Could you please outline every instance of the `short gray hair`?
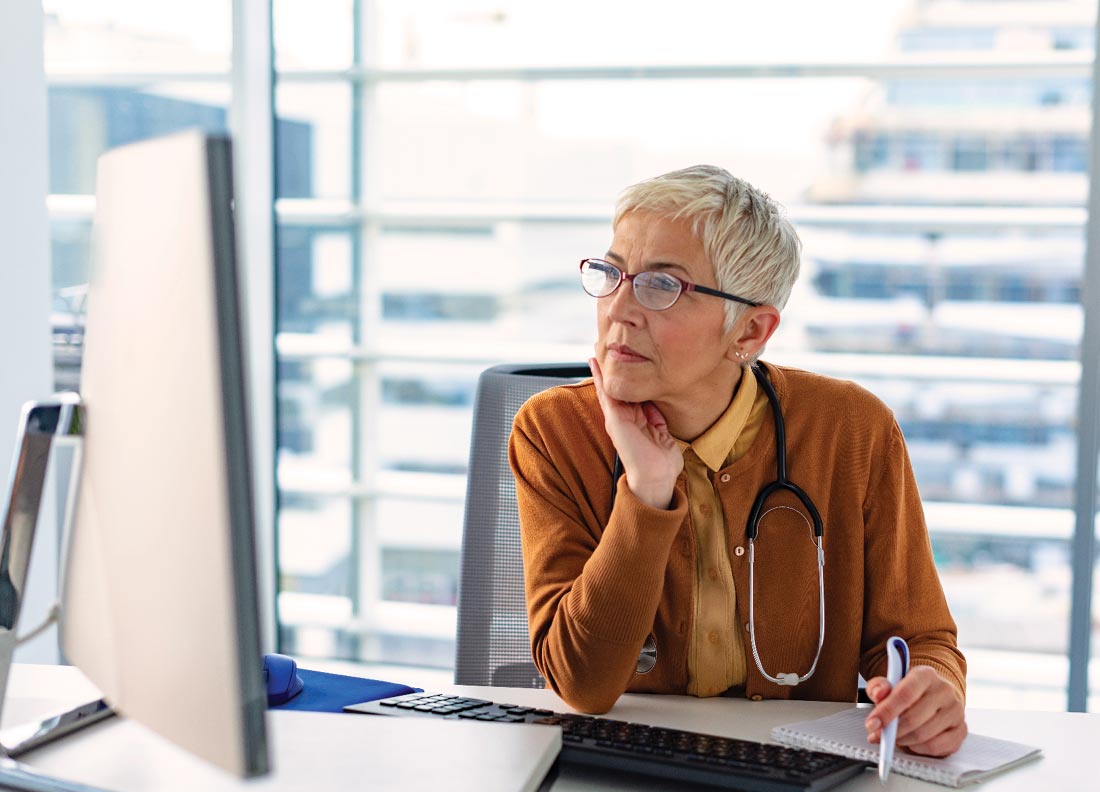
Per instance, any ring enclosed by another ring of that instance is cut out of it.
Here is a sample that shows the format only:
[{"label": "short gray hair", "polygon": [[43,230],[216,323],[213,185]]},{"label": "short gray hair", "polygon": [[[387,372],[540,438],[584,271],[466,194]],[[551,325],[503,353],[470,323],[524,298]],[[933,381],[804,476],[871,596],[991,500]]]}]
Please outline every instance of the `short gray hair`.
[{"label": "short gray hair", "polygon": [[[717,166],[698,165],[655,177],[626,188],[617,199],[613,228],[628,214],[636,211],[651,212],[671,220],[687,219],[714,267],[719,290],[783,310],[799,273],[801,243],[792,225],[785,217],[780,206],[765,193]],[[747,306],[731,301],[726,302],[726,330],[730,329]]]}]

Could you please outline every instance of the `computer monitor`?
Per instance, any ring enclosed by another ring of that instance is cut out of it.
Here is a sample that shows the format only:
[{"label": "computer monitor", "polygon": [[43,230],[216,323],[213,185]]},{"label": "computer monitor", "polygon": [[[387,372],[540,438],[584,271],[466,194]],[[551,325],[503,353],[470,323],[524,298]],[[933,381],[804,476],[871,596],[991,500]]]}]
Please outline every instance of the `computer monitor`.
[{"label": "computer monitor", "polygon": [[119,714],[137,721],[190,752],[238,776],[255,776],[268,770],[262,666],[239,284],[235,255],[230,142],[224,138],[189,132],[114,149],[100,157],[81,387],[85,423],[78,497],[64,571],[60,637],[63,654],[92,680]]}]

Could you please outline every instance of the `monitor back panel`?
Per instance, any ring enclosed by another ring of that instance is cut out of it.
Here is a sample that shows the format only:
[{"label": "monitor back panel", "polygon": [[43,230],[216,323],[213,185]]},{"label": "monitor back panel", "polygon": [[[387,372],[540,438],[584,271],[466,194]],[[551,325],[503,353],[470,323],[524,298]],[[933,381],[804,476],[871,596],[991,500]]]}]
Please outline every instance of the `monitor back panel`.
[{"label": "monitor back panel", "polygon": [[265,771],[264,708],[244,407],[228,181],[228,141],[211,140],[198,133],[185,133],[112,151],[100,158],[93,260],[81,388],[86,426],[79,495],[65,579],[62,646],[68,659],[83,669],[116,708],[192,752],[237,775],[251,775]]}]

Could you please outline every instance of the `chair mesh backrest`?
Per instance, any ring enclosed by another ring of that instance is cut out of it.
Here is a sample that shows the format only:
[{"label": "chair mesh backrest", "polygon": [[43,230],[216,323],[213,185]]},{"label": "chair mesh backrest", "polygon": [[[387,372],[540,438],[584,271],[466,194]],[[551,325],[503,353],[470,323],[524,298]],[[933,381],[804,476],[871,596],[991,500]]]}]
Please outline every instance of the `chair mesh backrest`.
[{"label": "chair mesh backrest", "polygon": [[457,684],[523,687],[544,687],[544,681],[531,660],[519,525],[514,482],[507,455],[508,442],[515,413],[529,397],[549,387],[571,382],[590,376],[587,364],[547,364],[543,365],[502,365],[485,370],[479,379],[474,411],[465,508],[456,641],[455,680]]}]

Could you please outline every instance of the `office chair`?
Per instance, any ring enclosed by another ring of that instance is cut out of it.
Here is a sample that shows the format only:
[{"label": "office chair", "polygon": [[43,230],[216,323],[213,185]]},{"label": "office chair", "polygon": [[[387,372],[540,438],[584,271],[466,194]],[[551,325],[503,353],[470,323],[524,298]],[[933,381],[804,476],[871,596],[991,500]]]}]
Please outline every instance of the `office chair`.
[{"label": "office chair", "polygon": [[515,413],[529,397],[549,387],[576,381],[591,376],[587,364],[512,364],[495,366],[483,372],[479,378],[474,410],[467,483],[458,604],[455,667],[455,684],[544,688],[545,683],[531,659],[525,595],[520,532],[514,481],[507,455],[508,442]]}]

